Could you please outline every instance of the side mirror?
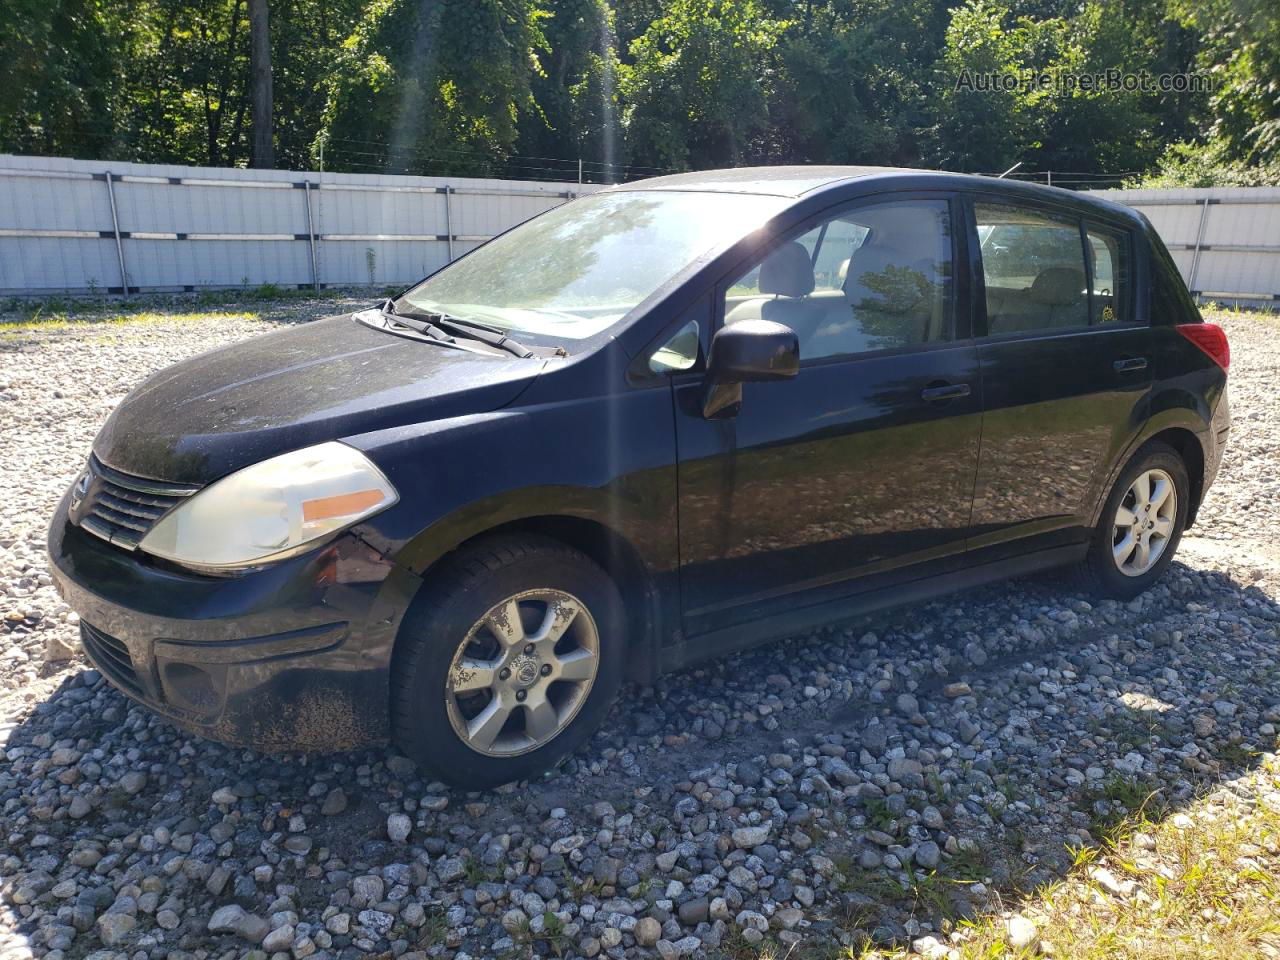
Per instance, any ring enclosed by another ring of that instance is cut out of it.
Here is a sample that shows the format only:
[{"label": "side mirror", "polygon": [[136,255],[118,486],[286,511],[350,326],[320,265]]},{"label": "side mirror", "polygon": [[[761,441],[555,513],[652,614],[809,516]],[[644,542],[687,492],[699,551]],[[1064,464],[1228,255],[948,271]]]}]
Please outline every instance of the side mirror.
[{"label": "side mirror", "polygon": [[723,383],[735,383],[786,379],[797,374],[799,367],[799,352],[797,336],[792,329],[782,324],[766,320],[750,319],[724,326],[717,332],[712,341],[708,366],[708,377]]},{"label": "side mirror", "polygon": [[797,335],[790,327],[770,321],[751,319],[724,326],[713,337],[704,389],[703,414],[708,419],[732,416],[741,405],[741,383],[780,380],[795,376],[799,369],[799,351]]}]

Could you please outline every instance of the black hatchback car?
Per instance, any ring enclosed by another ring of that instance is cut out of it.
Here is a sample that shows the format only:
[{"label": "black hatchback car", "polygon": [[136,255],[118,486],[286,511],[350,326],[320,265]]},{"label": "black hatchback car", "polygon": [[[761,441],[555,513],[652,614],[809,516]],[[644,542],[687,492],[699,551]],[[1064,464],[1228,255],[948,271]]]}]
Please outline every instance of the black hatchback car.
[{"label": "black hatchback car", "polygon": [[882,168],[792,167],[684,174],[615,187],[557,208],[496,238],[381,306],[256,338],[171,367],[145,381],[112,414],[52,522],[49,545],[57,585],[81,619],[84,650],[113,685],[184,726],[217,739],[265,748],[339,749],[392,740],[434,775],[466,786],[506,782],[546,769],[591,735],[624,680],[649,682],[662,671],[841,617],[1031,571],[1071,565],[1102,595],[1131,598],[1163,574],[1217,471],[1228,431],[1226,337],[1202,319],[1151,224],[1130,209],[1065,191],[968,176]]}]

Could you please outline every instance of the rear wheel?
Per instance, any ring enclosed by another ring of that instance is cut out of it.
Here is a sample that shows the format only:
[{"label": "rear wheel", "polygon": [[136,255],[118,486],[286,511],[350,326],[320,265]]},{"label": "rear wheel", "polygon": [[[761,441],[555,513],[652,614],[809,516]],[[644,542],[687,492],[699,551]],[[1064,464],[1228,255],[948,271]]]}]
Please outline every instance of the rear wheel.
[{"label": "rear wheel", "polygon": [[1171,563],[1186,522],[1189,504],[1190,485],[1185,465],[1176,451],[1164,444],[1154,443],[1141,449],[1121,474],[1107,499],[1081,570],[1086,584],[1101,595],[1117,599],[1131,599],[1151,586],[1164,572]]},{"label": "rear wheel", "polygon": [[460,786],[487,787],[531,776],[554,766],[588,738],[604,716],[618,689],[625,650],[621,597],[611,579],[587,556],[547,537],[515,536],[478,541],[451,558],[409,612],[398,639],[392,679],[394,734],[399,746],[425,769],[441,779]]}]

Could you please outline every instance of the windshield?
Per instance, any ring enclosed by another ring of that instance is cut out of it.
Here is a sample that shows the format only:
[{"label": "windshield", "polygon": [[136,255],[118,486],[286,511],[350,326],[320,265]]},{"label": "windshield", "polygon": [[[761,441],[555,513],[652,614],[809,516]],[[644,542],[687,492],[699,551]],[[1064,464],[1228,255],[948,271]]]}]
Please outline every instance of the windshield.
[{"label": "windshield", "polygon": [[506,233],[445,268],[405,294],[400,302],[416,309],[437,312],[528,335],[581,340],[608,329],[695,258],[758,227],[787,202],[784,198],[746,194],[639,191],[596,194],[562,205]]}]

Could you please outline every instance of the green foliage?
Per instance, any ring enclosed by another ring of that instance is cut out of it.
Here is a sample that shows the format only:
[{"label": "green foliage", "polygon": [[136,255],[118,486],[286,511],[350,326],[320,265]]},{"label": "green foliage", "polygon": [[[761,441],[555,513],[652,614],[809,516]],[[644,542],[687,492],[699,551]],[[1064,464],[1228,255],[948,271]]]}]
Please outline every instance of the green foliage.
[{"label": "green foliage", "polygon": [[813,158],[833,163],[912,164],[919,161],[917,138],[928,100],[930,73],[947,28],[947,12],[944,6],[925,0],[860,0],[856,3],[830,1],[810,6],[806,19],[792,25],[781,41],[781,70],[773,116],[776,121],[776,146],[783,155],[797,159]]},{"label": "green foliage", "polygon": [[597,160],[614,159],[618,145],[616,84],[618,61],[612,12],[605,0],[560,0],[538,15],[542,45],[536,52],[536,66],[530,83],[534,109],[523,111],[519,124],[519,152],[535,157]]},{"label": "green foliage", "polygon": [[111,94],[112,84],[121,76],[112,54],[129,43],[133,3],[111,5],[93,0],[8,0],[0,6],[0,149],[11,152],[56,153],[74,155],[111,155],[115,148],[118,106]]},{"label": "green foliage", "polygon": [[751,155],[753,143],[769,129],[769,76],[775,69],[776,46],[787,23],[767,18],[758,0],[669,0],[661,17],[630,45],[631,63],[621,66],[620,89],[626,105],[624,124],[631,151],[658,166],[697,168],[738,164]]},{"label": "green foliage", "polygon": [[1020,91],[982,89],[984,78],[1018,73],[1027,66],[1028,39],[1025,29],[1010,22],[1013,14],[998,0],[970,0],[953,11],[939,63],[934,111],[937,121],[932,130],[931,153],[937,163],[947,168],[983,172],[1000,171],[1010,166],[1038,144],[1034,134],[1034,96]]},{"label": "green foliage", "polygon": [[1156,189],[1165,188],[1280,186],[1280,160],[1252,167],[1225,159],[1228,149],[1222,141],[1215,141],[1205,144],[1183,142],[1170,145],[1161,157],[1155,170],[1145,175],[1131,178],[1125,182],[1124,187]]},{"label": "green foliage", "polygon": [[[1110,89],[1099,91],[1078,88],[1047,94],[1036,102],[1036,137],[1040,145],[1028,155],[1029,164],[1037,169],[1122,171],[1146,168],[1157,158],[1160,148],[1161,101],[1156,93]],[[1047,65],[1048,70],[1063,75],[1097,75],[1112,70],[1160,72],[1154,61],[1158,52],[1143,17],[1141,4],[1127,17],[1117,0],[1089,0],[1073,18],[1035,22],[1023,20],[1022,29],[1030,42],[1033,62]]]},{"label": "green foliage", "polygon": [[[368,0],[271,0],[275,154],[280,166],[354,171],[573,178],[582,157],[589,180],[614,175],[622,162],[642,173],[758,162],[898,164],[993,172],[1023,161],[1028,169],[1118,174],[1153,170],[1145,185],[1274,183],[1280,150],[1280,5],[1272,0]],[[0,151],[199,164],[243,165],[251,140],[248,0],[9,0],[0,7]],[[1033,72],[1092,75],[1111,69],[1153,75],[1199,71],[1213,79],[1211,91],[971,89],[961,79]]]},{"label": "green foliage", "polygon": [[1170,0],[1171,9],[1204,39],[1198,64],[1212,73],[1217,83],[1204,133],[1221,144],[1226,159],[1249,165],[1280,161],[1280,5],[1273,0]]},{"label": "green foliage", "polygon": [[500,158],[514,148],[519,114],[532,106],[530,80],[531,52],[540,39],[532,6],[522,0],[372,0],[353,32],[341,43],[328,84],[328,99],[315,143],[331,146],[330,155],[349,168],[396,172],[445,173],[475,165],[469,152]]},{"label": "green foliage", "polygon": [[[0,150],[139,161],[240,165],[247,159],[249,143],[248,98],[248,16],[246,0],[15,0],[0,6]],[[323,78],[331,68],[335,42],[361,14],[361,0],[289,0],[271,21],[277,107],[274,127],[279,162],[289,166],[305,164],[323,102]]]}]

